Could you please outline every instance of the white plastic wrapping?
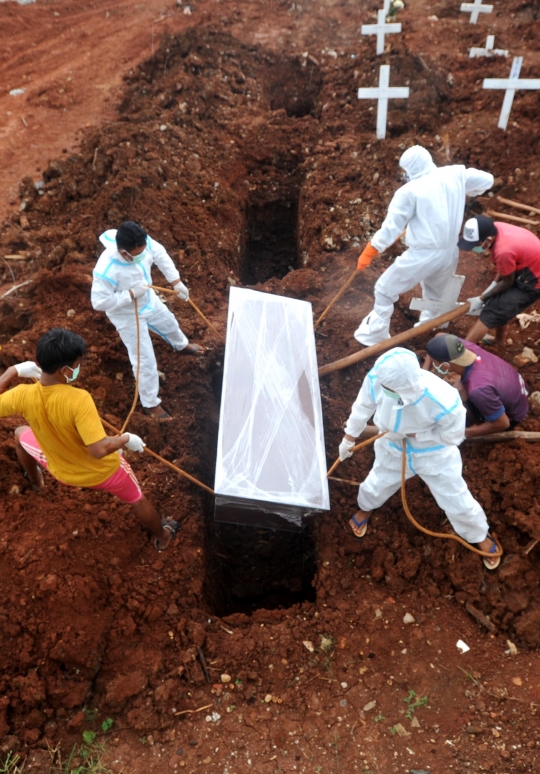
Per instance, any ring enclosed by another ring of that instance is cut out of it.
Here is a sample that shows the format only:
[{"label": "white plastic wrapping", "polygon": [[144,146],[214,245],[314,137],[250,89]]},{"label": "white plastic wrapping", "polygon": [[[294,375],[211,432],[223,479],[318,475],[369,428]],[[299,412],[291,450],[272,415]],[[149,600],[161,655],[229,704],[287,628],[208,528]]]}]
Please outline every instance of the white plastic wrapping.
[{"label": "white plastic wrapping", "polygon": [[[311,304],[299,300],[233,287],[230,292],[227,334],[214,492],[218,503],[225,498],[259,501],[260,505],[272,503],[293,506],[304,512],[329,509],[329,499],[321,405]],[[274,510],[278,514],[280,509],[278,504]]]}]

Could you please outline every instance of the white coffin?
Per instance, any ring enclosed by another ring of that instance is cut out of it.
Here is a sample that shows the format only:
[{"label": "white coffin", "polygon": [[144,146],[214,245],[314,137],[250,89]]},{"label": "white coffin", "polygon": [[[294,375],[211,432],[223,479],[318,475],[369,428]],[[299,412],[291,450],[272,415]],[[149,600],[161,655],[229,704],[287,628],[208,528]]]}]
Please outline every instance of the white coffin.
[{"label": "white coffin", "polygon": [[251,523],[276,527],[276,515],[299,527],[306,516],[330,509],[321,405],[311,304],[300,300],[233,287],[230,291],[228,319],[215,480],[216,520],[237,522],[237,516],[226,517],[236,509],[258,512],[259,516]]}]

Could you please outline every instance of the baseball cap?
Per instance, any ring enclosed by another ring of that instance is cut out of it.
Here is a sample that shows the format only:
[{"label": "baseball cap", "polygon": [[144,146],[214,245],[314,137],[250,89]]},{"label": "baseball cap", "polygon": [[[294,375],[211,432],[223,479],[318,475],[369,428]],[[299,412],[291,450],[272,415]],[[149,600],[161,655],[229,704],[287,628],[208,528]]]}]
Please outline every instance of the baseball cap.
[{"label": "baseball cap", "polygon": [[497,231],[494,222],[490,217],[483,215],[478,215],[466,221],[463,232],[463,238],[458,241],[458,245],[459,249],[467,251],[478,245],[483,243],[489,236],[497,236]]},{"label": "baseball cap", "polygon": [[472,351],[467,349],[463,343],[457,336],[450,334],[435,336],[428,343],[426,348],[429,356],[434,360],[438,362],[446,362],[461,366],[467,367],[476,361],[477,357]]}]

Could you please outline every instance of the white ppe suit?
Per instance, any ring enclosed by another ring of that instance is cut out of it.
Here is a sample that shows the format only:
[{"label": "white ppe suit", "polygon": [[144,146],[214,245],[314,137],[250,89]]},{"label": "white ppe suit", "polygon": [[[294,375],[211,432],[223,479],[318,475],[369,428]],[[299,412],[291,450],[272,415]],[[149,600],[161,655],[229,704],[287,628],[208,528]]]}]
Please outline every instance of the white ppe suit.
[{"label": "white ppe suit", "polygon": [[[409,181],[396,191],[389,206],[387,215],[381,227],[369,242],[381,253],[394,243],[405,229],[407,250],[384,272],[375,284],[375,302],[373,311],[364,319],[354,335],[361,344],[372,345],[388,338],[393,306],[401,294],[411,289],[420,282],[424,299],[437,301],[441,299],[456,269],[459,257],[457,244],[463,219],[466,196],[480,195],[493,186],[494,178],[490,173],[458,165],[437,168],[427,150],[420,146],[413,146],[403,153],[398,164],[406,171]],[[421,323],[437,315],[425,309],[420,316]]]},{"label": "white ppe suit", "polygon": [[[479,543],[487,537],[488,523],[483,509],[472,496],[462,476],[462,459],[457,445],[464,440],[466,411],[456,389],[429,372],[421,369],[415,354],[405,348],[394,348],[377,359],[373,368],[365,378],[344,431],[352,437],[358,437],[373,414],[376,427],[387,434],[375,442],[375,464],[359,489],[358,502],[360,510],[367,512],[382,506],[401,486],[403,440],[406,440],[406,479],[417,474],[426,483],[440,508],[444,511],[456,533],[470,543]],[[387,396],[382,386],[399,394],[400,400]]]},{"label": "white ppe suit", "polygon": [[[106,249],[99,258],[93,271],[91,302],[94,309],[105,312],[116,328],[127,349],[134,375],[137,371],[137,329],[134,304],[128,289],[141,284],[152,285],[151,268],[155,262],[169,283],[179,280],[180,275],[171,258],[160,243],[148,237],[144,257],[140,263],[127,262],[118,251],[116,243],[116,230],[108,230],[98,237]],[[175,317],[150,288],[137,302],[140,337],[140,357],[139,392],[142,405],[149,408],[159,405],[159,378],[157,364],[150,335],[150,330],[158,334],[177,351],[182,350],[189,344],[188,339],[181,330]]]}]

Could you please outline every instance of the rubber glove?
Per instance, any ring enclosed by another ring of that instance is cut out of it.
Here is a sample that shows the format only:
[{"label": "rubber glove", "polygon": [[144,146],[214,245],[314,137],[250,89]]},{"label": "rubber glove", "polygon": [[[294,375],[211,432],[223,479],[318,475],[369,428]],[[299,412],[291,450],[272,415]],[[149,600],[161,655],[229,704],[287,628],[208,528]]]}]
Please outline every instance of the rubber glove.
[{"label": "rubber glove", "polygon": [[470,310],[465,314],[475,316],[479,315],[481,311],[484,306],[484,302],[480,296],[476,297],[472,297],[467,299],[470,305]]},{"label": "rubber glove", "polygon": [[342,441],[339,446],[339,458],[341,462],[345,461],[348,457],[349,458],[353,456],[351,450],[354,446],[356,441],[351,441],[344,437]]},{"label": "rubber glove", "polygon": [[188,301],[189,299],[189,290],[184,283],[180,281],[173,286],[175,291],[181,300]]},{"label": "rubber glove", "polygon": [[146,445],[142,439],[137,435],[130,433],[125,433],[129,436],[128,441],[124,444],[125,448],[131,451],[140,452],[142,453]]},{"label": "rubber glove", "polygon": [[370,243],[368,243],[361,254],[358,259],[357,268],[359,270],[363,270],[368,267],[369,267],[372,261],[379,253]]},{"label": "rubber glove", "polygon": [[141,297],[148,291],[148,287],[140,283],[130,288],[130,292],[135,300]]},{"label": "rubber glove", "polygon": [[26,378],[30,379],[33,378],[39,379],[42,375],[42,371],[36,363],[32,361],[25,361],[25,362],[18,364],[14,366],[16,370],[19,377]]}]

